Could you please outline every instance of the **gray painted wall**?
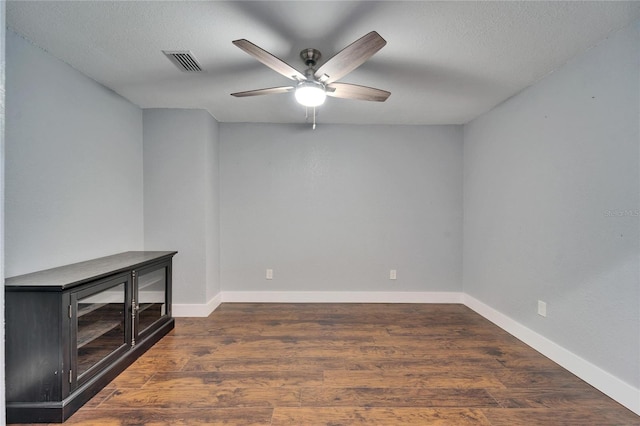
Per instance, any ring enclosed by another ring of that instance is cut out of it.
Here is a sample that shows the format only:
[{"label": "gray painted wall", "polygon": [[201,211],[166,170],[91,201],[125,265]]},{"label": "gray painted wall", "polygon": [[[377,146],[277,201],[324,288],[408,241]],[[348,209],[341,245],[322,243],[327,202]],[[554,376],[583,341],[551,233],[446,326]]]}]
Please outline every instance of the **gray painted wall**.
[{"label": "gray painted wall", "polygon": [[217,121],[210,116],[208,119],[210,130],[207,134],[208,139],[205,142],[205,155],[206,181],[207,183],[204,196],[205,198],[205,225],[206,279],[203,284],[206,286],[206,298],[204,302],[208,302],[219,294],[221,290],[220,277],[220,199],[219,195],[220,191],[219,187],[220,179],[219,172],[220,168],[219,163],[219,126]]},{"label": "gray painted wall", "polygon": [[178,255],[174,258],[173,281],[173,302],[179,304],[204,304],[220,291],[219,271],[218,214],[218,183],[217,178],[218,124],[208,112],[200,110],[160,109],[146,109],[143,114],[144,133],[144,245],[146,250],[179,250]]},{"label": "gray painted wall", "polygon": [[[6,37],[5,22],[5,12],[6,2],[0,3],[0,318],[4,318],[4,280],[5,276],[4,269],[4,219],[5,215],[4,210],[4,195],[5,181],[4,177],[5,151],[5,67],[6,63],[5,58],[5,41]],[[0,352],[0,424],[5,424],[5,358],[4,343]],[[0,341],[4,342],[4,327],[0,327]]]},{"label": "gray painted wall", "polygon": [[16,35],[8,30],[6,40],[6,158],[5,247],[6,275],[10,276],[134,249],[143,249],[142,111],[131,103]]},{"label": "gray painted wall", "polygon": [[[320,124],[314,132],[309,125],[236,124],[222,123],[220,127],[221,187],[221,270],[223,290],[232,291],[461,291],[462,243],[462,128],[458,126],[357,126]],[[389,271],[397,268],[398,280],[389,281]],[[274,280],[265,279],[266,268],[274,269]]]},{"label": "gray painted wall", "polygon": [[[527,90],[465,126],[464,169],[464,291],[483,302],[636,387],[640,386],[640,223],[639,114],[640,36],[636,25],[616,34]],[[537,300],[546,301],[548,313],[546,318],[537,315]]]}]

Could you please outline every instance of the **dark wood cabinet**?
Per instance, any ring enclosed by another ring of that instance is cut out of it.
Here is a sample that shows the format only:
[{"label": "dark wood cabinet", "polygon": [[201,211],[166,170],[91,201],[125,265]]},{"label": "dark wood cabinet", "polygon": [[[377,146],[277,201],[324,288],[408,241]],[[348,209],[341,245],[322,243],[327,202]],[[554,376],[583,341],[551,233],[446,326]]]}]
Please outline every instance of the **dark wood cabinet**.
[{"label": "dark wood cabinet", "polygon": [[173,251],[157,252],[142,251],[125,253],[5,279],[5,313],[6,407],[7,421],[11,423],[61,422],[65,420],[157,341],[175,326],[171,313],[171,283]]}]

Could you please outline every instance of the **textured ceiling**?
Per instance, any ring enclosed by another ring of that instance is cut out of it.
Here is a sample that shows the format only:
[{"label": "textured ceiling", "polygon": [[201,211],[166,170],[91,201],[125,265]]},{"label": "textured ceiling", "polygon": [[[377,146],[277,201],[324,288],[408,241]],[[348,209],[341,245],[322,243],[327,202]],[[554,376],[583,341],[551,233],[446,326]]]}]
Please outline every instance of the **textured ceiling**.
[{"label": "textured ceiling", "polygon": [[[327,123],[390,124],[458,124],[467,122],[525,88],[618,29],[640,18],[640,2],[497,2],[303,1],[299,2],[121,1],[7,1],[7,27],[143,108],[205,108],[220,122],[258,122],[299,123],[305,121],[304,108],[296,104],[292,93],[248,98],[235,98],[228,95],[233,92],[291,84],[288,80],[258,62],[232,44],[232,40],[246,38],[300,70],[305,69],[297,54],[305,47],[319,48],[325,60],[369,31],[376,30],[389,43],[368,61],[340,81],[390,90],[393,95],[384,103],[329,98],[318,112],[318,121]],[[191,50],[202,66],[205,73],[193,74],[181,72],[163,55],[162,50]]]}]

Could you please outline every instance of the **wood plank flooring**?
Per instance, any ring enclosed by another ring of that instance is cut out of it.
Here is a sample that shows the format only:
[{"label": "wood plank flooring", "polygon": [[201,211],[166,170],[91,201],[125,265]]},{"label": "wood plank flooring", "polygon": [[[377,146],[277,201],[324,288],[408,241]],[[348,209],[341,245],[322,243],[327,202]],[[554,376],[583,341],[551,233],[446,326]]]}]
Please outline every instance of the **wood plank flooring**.
[{"label": "wood plank flooring", "polygon": [[208,318],[176,318],[176,329],[165,337],[65,423],[76,425],[488,425],[640,425],[640,417],[628,410],[462,305],[386,304],[223,304]]}]

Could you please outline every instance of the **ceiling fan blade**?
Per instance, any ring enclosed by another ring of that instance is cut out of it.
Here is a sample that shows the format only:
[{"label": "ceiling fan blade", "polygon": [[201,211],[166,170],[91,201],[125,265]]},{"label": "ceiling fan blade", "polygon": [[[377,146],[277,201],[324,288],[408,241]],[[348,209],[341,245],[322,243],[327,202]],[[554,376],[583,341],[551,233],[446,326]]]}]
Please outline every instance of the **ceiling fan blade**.
[{"label": "ceiling fan blade", "polygon": [[379,89],[363,86],[345,83],[339,83],[332,83],[326,86],[327,91],[326,92],[327,96],[331,96],[337,98],[354,99],[369,101],[383,102],[390,96],[390,92]]},{"label": "ceiling fan blade", "polygon": [[284,86],[278,87],[261,89],[239,92],[230,94],[235,97],[243,97],[263,95],[274,94],[280,94],[290,92],[296,89],[292,86]]},{"label": "ceiling fan blade", "polygon": [[338,80],[361,65],[374,54],[386,45],[386,41],[377,32],[373,31],[354,42],[335,55],[322,65],[314,74],[315,78],[325,84],[328,84]]},{"label": "ceiling fan blade", "polygon": [[306,80],[306,76],[288,64],[256,45],[245,39],[241,39],[231,42],[235,45],[264,64],[280,74],[290,79],[300,81]]}]

